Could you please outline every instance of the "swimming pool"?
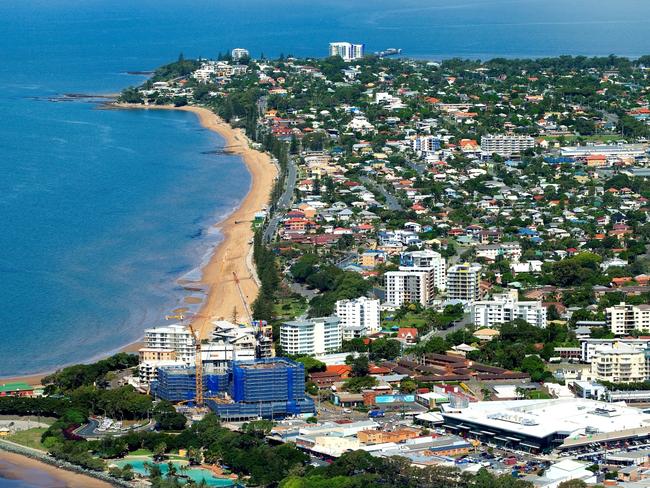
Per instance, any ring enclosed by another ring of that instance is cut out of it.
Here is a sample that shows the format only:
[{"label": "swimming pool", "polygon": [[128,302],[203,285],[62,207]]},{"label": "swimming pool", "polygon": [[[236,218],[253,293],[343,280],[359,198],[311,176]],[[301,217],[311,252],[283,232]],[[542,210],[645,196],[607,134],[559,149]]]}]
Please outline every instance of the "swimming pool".
[{"label": "swimming pool", "polygon": [[[184,462],[172,461],[173,465],[178,469],[176,474],[186,476],[198,483],[204,480],[208,486],[215,487],[234,487],[236,483],[229,479],[219,478],[215,476],[208,470],[197,468],[189,468],[186,470],[180,470],[181,466],[188,466]],[[128,464],[132,466],[134,472],[143,475],[147,475],[148,473],[144,465],[153,461],[145,459],[126,459],[113,462],[121,468]],[[164,475],[168,472],[168,463],[156,463]]]}]

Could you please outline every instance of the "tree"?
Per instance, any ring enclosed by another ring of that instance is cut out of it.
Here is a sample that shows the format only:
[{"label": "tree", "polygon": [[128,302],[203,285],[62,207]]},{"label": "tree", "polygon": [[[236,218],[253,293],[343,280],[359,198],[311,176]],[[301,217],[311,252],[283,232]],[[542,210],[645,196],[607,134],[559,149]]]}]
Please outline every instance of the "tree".
[{"label": "tree", "polygon": [[363,355],[359,355],[359,356],[355,358],[352,362],[352,369],[351,374],[355,377],[363,377],[368,375],[369,371],[369,361],[367,356]]}]

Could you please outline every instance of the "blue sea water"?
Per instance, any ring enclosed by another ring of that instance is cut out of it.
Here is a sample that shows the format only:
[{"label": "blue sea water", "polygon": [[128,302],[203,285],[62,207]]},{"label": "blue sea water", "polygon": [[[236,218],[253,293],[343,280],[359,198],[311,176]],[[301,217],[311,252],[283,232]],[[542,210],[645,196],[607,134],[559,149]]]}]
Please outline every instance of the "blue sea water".
[{"label": "blue sea water", "polygon": [[400,46],[406,55],[423,58],[468,57],[484,59],[495,56],[517,57],[568,54],[637,56],[650,53],[650,2],[643,0],[391,0],[344,1],[340,0],[185,0],[24,0],[0,2],[0,216],[3,227],[0,237],[0,376],[46,371],[63,364],[90,359],[140,338],[144,327],[160,322],[165,313],[181,304],[183,293],[176,280],[197,267],[218,236],[206,236],[208,227],[235,206],[249,187],[249,176],[237,157],[211,152],[223,145],[219,137],[200,128],[190,113],[100,110],[91,101],[55,102],[48,100],[63,93],[114,93],[143,79],[125,73],[131,70],[148,70],[176,58],[181,51],[187,56],[213,56],[235,46],[248,47],[254,55],[324,56],[329,40],[365,42],[369,51]]}]

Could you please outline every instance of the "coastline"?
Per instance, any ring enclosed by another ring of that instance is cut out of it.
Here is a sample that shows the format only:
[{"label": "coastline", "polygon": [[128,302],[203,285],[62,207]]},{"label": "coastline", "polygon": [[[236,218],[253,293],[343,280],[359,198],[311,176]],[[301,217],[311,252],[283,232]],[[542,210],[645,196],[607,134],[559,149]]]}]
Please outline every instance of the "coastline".
[{"label": "coastline", "polygon": [[84,486],[86,488],[108,488],[116,485],[90,476],[78,473],[50,464],[43,462],[28,456],[9,451],[10,450],[0,449],[0,484],[3,479],[16,480],[20,480],[37,483],[47,481],[49,486],[59,486],[63,488]]},{"label": "coastline", "polygon": [[[218,134],[225,139],[224,148],[227,152],[241,157],[251,177],[249,189],[236,209],[220,221],[212,225],[222,233],[222,240],[215,246],[207,263],[202,267],[200,283],[206,287],[207,292],[198,313],[192,320],[192,324],[199,333],[202,339],[208,338],[212,331],[211,322],[218,319],[230,320],[235,306],[239,320],[247,320],[241,297],[234,281],[233,272],[237,274],[244,295],[249,308],[257,296],[259,288],[255,269],[251,259],[253,232],[251,224],[255,214],[270,202],[270,193],[277,177],[277,167],[271,160],[269,155],[251,148],[247,137],[242,129],[234,129],[210,110],[204,107],[192,106],[175,107],[170,105],[156,106],[148,106],[136,104],[112,103],[107,108],[133,110],[175,110],[189,112],[195,114],[201,126]],[[55,371],[0,378],[0,384],[12,382],[24,382],[34,385],[40,385],[43,378]],[[143,344],[139,340],[125,345],[115,352],[136,352]]]},{"label": "coastline", "polygon": [[253,263],[249,258],[252,248],[253,231],[251,225],[255,214],[269,204],[271,190],[277,176],[277,170],[269,155],[251,148],[247,137],[242,129],[234,129],[208,108],[193,106],[150,106],[126,104],[114,104],[115,108],[167,110],[177,110],[195,113],[201,126],[218,134],[226,140],[224,148],[228,153],[240,156],[251,176],[251,182],[248,191],[237,208],[223,220],[213,225],[221,231],[223,239],[215,248],[208,262],[202,269],[200,282],[209,289],[199,312],[192,320],[192,324],[202,339],[207,339],[212,331],[211,320],[231,319],[235,306],[239,320],[246,320],[246,313],[232,273],[236,273],[249,310],[259,291],[255,269],[248,265]]}]

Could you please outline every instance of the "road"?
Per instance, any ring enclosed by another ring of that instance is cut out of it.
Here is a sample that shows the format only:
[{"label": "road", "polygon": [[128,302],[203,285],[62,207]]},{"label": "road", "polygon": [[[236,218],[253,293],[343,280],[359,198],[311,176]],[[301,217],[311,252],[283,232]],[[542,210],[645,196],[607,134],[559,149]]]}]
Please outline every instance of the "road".
[{"label": "road", "polygon": [[286,210],[288,210],[292,202],[294,192],[296,187],[297,173],[297,165],[294,157],[290,157],[288,160],[286,181],[284,190],[277,203],[270,219],[263,233],[263,242],[267,243],[272,241],[277,231],[278,226]]},{"label": "road", "polygon": [[465,313],[461,319],[448,328],[443,330],[439,329],[433,329],[423,336],[420,341],[425,342],[433,337],[445,337],[449,334],[464,328],[471,323],[471,317],[469,313]]},{"label": "road", "polygon": [[399,203],[395,196],[388,192],[385,187],[371,180],[366,176],[362,176],[360,179],[368,186],[375,189],[381,193],[385,197],[386,201],[386,206],[389,210],[396,211],[402,211],[403,207]]}]

